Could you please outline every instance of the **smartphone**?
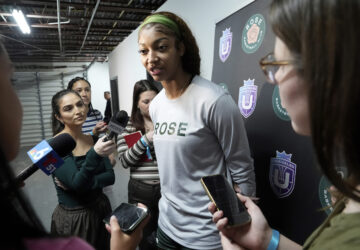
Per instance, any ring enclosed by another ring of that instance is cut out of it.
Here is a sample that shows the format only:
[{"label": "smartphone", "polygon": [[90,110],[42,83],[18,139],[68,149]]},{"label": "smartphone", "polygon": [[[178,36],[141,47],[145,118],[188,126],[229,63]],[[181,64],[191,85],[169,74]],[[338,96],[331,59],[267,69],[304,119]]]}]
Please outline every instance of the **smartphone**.
[{"label": "smartphone", "polygon": [[233,188],[227,180],[223,175],[212,175],[210,176],[206,176],[201,178],[201,182],[206,192],[210,199],[215,205],[218,210],[223,210],[224,216],[228,218],[228,225],[231,227],[236,226],[240,226],[248,223],[252,220],[244,204],[240,201],[235,192]]},{"label": "smartphone", "polygon": [[118,221],[120,227],[122,231],[129,234],[136,229],[137,226],[146,218],[149,213],[147,208],[139,207],[133,204],[125,203],[121,203],[116,209],[103,219],[104,223],[109,224],[110,224],[110,216],[115,215]]}]

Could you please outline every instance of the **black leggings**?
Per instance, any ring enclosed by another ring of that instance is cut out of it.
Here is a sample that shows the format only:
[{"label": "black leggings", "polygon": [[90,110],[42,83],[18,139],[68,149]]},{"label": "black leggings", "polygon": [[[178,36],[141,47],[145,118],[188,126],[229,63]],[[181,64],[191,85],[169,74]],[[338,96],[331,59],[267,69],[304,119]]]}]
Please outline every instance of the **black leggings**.
[{"label": "black leggings", "polygon": [[148,207],[150,211],[151,216],[150,220],[143,230],[143,237],[139,245],[139,250],[148,250],[157,249],[156,239],[156,235],[158,219],[159,212],[158,205],[159,200],[161,196],[160,189],[160,184],[154,185],[147,184],[136,180],[130,179],[128,185],[128,203],[142,203]]}]

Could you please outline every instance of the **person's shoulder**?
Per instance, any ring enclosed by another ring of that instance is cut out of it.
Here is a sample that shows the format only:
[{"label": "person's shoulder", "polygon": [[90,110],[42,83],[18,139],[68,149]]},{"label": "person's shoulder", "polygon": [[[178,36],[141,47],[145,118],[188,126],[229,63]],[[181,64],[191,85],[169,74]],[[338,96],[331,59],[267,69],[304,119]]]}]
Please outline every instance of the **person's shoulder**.
[{"label": "person's shoulder", "polygon": [[192,82],[194,85],[203,91],[207,91],[216,95],[222,95],[226,93],[226,91],[219,85],[215,83],[200,76],[195,76]]},{"label": "person's shoulder", "polygon": [[131,121],[132,120],[129,120],[126,126],[123,131],[122,131],[120,135],[123,136],[125,136],[132,133],[136,132],[136,128],[135,127]]},{"label": "person's shoulder", "polygon": [[129,120],[125,128],[126,130],[130,130],[135,129],[135,128],[132,121],[130,120]]},{"label": "person's shoulder", "polygon": [[89,134],[83,134],[84,140],[90,145],[94,145],[97,141],[99,138],[100,137],[95,135]]},{"label": "person's shoulder", "polygon": [[24,242],[26,249],[33,250],[46,250],[50,249],[55,250],[71,250],[75,249],[82,250],[94,250],[94,248],[85,241],[80,238],[76,237],[70,237],[68,238],[39,238],[25,239]]},{"label": "person's shoulder", "polygon": [[62,131],[52,136],[54,137],[51,138],[54,138],[62,134],[67,133],[63,131],[65,130],[62,130]]},{"label": "person's shoulder", "polygon": [[166,97],[164,88],[162,89],[161,89],[159,93],[155,96],[153,100],[151,101],[150,106],[152,105],[153,106],[157,104],[163,100],[166,100]]},{"label": "person's shoulder", "polygon": [[340,201],[334,208],[334,211],[329,216],[309,237],[304,244],[304,249],[308,249],[312,247],[316,248],[321,246],[321,249],[359,249],[360,241],[359,235],[360,233],[360,212],[354,213],[342,213],[342,205]]},{"label": "person's shoulder", "polygon": [[129,120],[129,121],[126,126],[124,130],[125,133],[132,133],[136,131],[136,129],[133,123],[131,123],[133,122]]},{"label": "person's shoulder", "polygon": [[195,90],[199,97],[203,98],[208,99],[211,101],[215,100],[221,96],[229,94],[221,87],[221,86],[213,82],[202,77],[198,75],[194,77],[192,82],[193,86],[193,90],[194,92]]}]

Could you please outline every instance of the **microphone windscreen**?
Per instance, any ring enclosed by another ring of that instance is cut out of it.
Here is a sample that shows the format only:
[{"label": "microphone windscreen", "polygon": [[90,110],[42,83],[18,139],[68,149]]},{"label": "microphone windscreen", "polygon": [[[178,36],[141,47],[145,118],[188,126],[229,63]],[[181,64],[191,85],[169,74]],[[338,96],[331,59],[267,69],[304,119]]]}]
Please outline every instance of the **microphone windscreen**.
[{"label": "microphone windscreen", "polygon": [[122,111],[118,111],[115,115],[114,118],[116,123],[120,124],[122,127],[126,127],[129,118],[127,112],[123,110],[120,110]]},{"label": "microphone windscreen", "polygon": [[66,133],[63,133],[49,140],[49,144],[57,154],[61,157],[63,157],[71,153],[76,146],[76,143],[74,139],[70,135]]}]

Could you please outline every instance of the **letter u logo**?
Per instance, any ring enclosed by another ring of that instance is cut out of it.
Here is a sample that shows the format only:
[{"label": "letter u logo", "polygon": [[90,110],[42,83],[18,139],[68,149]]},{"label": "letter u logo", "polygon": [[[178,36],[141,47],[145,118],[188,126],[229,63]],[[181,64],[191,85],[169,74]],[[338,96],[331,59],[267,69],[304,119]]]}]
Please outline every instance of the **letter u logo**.
[{"label": "letter u logo", "polygon": [[228,53],[230,45],[230,41],[226,41],[226,43],[222,43],[221,46],[221,51],[222,55],[224,55]]},{"label": "letter u logo", "polygon": [[289,173],[285,173],[285,179],[284,183],[280,183],[279,180],[281,177],[279,173],[279,171],[280,170],[276,169],[274,171],[274,184],[279,187],[283,189],[286,189],[289,185],[290,175]]},{"label": "letter u logo", "polygon": [[246,102],[246,98],[247,96],[243,95],[242,98],[242,103],[241,101],[242,108],[246,110],[251,109],[251,108],[253,104],[253,95],[248,96],[249,101],[247,105]]}]

